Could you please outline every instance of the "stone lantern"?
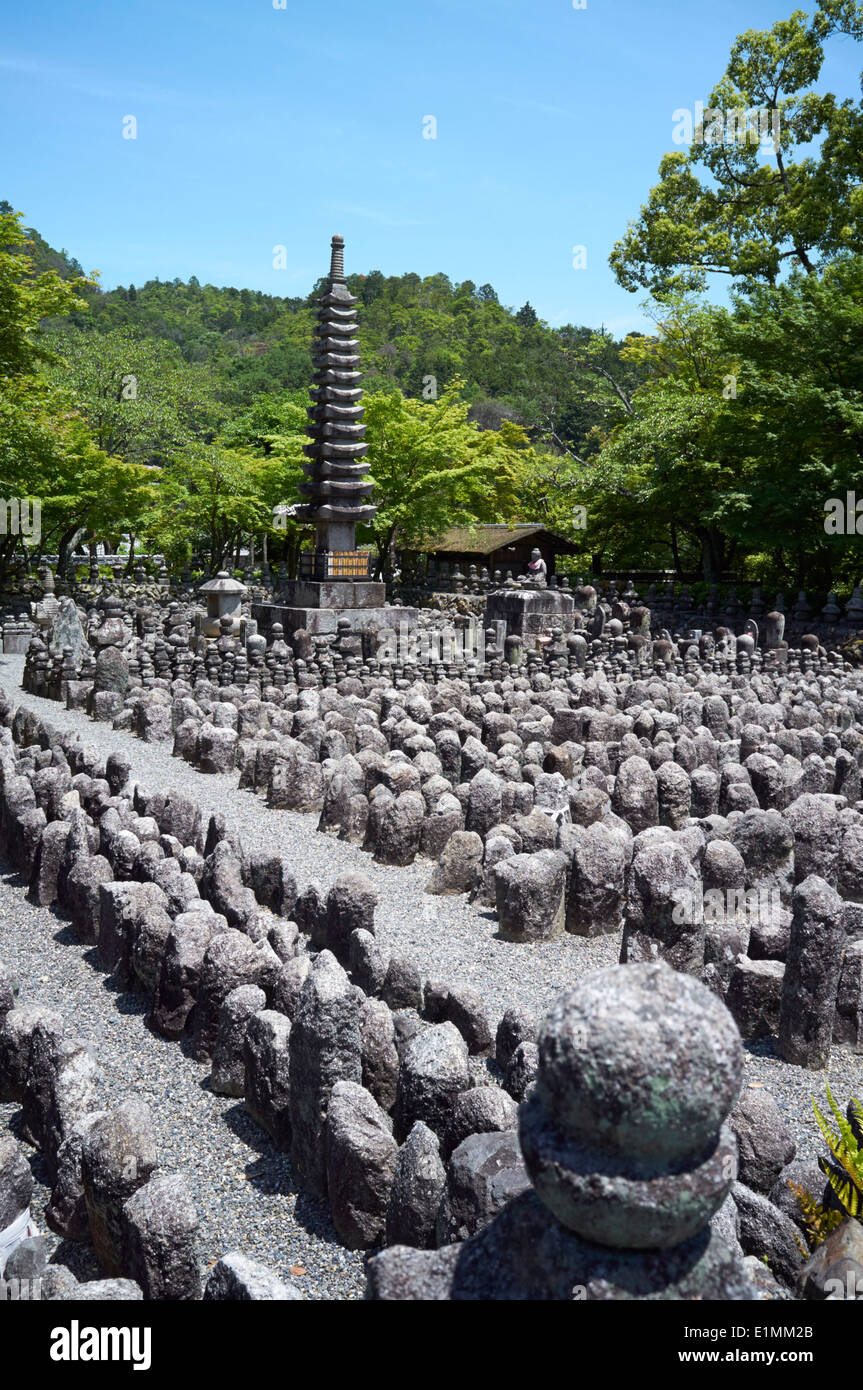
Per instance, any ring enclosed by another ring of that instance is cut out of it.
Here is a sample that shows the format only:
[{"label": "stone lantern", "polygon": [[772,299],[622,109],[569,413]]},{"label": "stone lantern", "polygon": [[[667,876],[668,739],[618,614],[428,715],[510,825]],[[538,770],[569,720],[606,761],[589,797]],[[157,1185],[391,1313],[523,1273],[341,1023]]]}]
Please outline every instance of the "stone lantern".
[{"label": "stone lantern", "polygon": [[225,616],[231,619],[231,632],[239,635],[242,603],[247,591],[246,586],[229,575],[227,571],[221,571],[211,580],[199,587],[198,594],[206,598],[207,614],[200,619],[199,634],[209,638],[217,638],[224,634],[220,622]]}]

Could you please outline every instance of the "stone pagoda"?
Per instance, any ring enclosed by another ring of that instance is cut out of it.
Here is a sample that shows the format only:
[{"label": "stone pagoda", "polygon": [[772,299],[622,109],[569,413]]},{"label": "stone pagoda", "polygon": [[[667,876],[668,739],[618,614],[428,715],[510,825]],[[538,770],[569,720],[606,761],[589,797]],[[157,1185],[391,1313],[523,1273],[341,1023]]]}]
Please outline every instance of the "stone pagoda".
[{"label": "stone pagoda", "polygon": [[338,235],[332,238],[331,269],[325,292],[318,302],[317,325],[313,352],[315,372],[310,394],[315,404],[309,407],[307,432],[312,442],[303,449],[310,461],[303,466],[306,477],[300,488],[309,501],[296,509],[296,517],[314,522],[316,529],[316,550],[302,554],[306,576],[320,581],[332,579],[369,579],[369,554],[355,549],[356,522],[370,521],[378,509],[370,503],[373,486],[369,473],[363,413],[356,298],[350,294],[344,279],[344,239]]},{"label": "stone pagoda", "polygon": [[[344,272],[344,238],[338,235],[332,238],[330,272],[318,306],[313,356],[315,368],[308,415],[305,474],[301,489],[306,501],[294,509],[294,517],[315,524],[316,550],[300,553],[300,577],[280,585],[280,603],[254,605],[253,614],[265,633],[278,621],[287,635],[301,628],[316,634],[336,633],[338,623],[347,619],[353,632],[384,628],[392,615],[385,607],[385,584],[370,579],[370,552],[356,549],[356,524],[371,521],[377,510],[371,500],[373,485],[366,457],[356,299],[348,290]],[[413,617],[413,610],[399,610],[400,618]]]}]

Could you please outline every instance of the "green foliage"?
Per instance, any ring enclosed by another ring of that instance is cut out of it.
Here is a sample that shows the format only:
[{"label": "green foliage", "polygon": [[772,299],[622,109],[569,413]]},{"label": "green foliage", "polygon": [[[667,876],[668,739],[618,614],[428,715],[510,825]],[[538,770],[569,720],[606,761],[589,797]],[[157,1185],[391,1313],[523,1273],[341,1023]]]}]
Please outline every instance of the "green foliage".
[{"label": "green foliage", "polygon": [[824,60],[824,42],[837,32],[863,39],[863,9],[849,0],[822,0],[812,22],[800,9],[768,31],[749,30],[735,40],[725,73],[706,103],[708,111],[727,113],[761,110],[779,113],[778,139],[768,146],[751,141],[731,138],[708,125],[693,129],[694,140],[689,149],[665,154],[659,169],[660,179],[638,218],[612,252],[610,262],[620,284],[629,289],[643,286],[658,296],[672,290],[703,290],[709,272],[725,273],[749,286],[759,281],[775,284],[782,270],[792,265],[811,273],[823,259],[845,252],[863,252],[863,110],[858,103],[815,90]]},{"label": "green foliage", "polygon": [[193,544],[202,547],[211,573],[223,568],[242,537],[251,532],[260,533],[271,526],[273,510],[285,486],[284,470],[277,455],[264,460],[238,449],[217,444],[193,446],[173,459],[162,469],[152,508],[142,520],[141,534],[154,548],[163,551],[175,568],[189,560]]},{"label": "green foliage", "polygon": [[86,284],[82,277],[65,283],[53,269],[37,272],[31,252],[32,246],[20,224],[21,214],[3,210],[0,214],[0,384],[10,379],[33,374],[45,360],[46,354],[38,339],[36,331],[41,321],[48,315],[63,315],[84,305],[79,296]]},{"label": "green foliage", "polygon": [[163,463],[194,440],[212,439],[221,415],[212,394],[212,383],[207,368],[185,364],[175,345],[143,337],[129,328],[98,335],[73,328],[50,335],[57,359],[51,370],[52,379],[72,392],[89,424],[99,448],[133,462],[152,465]]},{"label": "green foliage", "polygon": [[667,307],[654,309],[658,329],[656,338],[632,337],[624,349],[623,358],[640,365],[648,378],[631,397],[630,412],[616,428],[587,473],[587,502],[594,550],[607,546],[619,554],[629,533],[644,554],[645,542],[664,545],[678,561],[700,557],[707,578],[717,582],[734,553],[728,521],[735,514],[736,462],[721,438],[721,419],[733,403],[724,399],[724,381],[731,367],[717,338],[715,312],[678,295]]},{"label": "green foliage", "polygon": [[615,429],[586,474],[591,524],[618,558],[627,555],[627,533],[643,549],[665,533],[665,548],[679,561],[699,564],[707,580],[718,583],[723,569],[735,564],[745,577],[786,586],[814,585],[825,594],[838,581],[855,582],[859,556],[853,538],[825,534],[825,503],[855,488],[863,458],[863,257],[843,256],[817,276],[797,273],[781,286],[759,286],[735,297],[733,311],[712,309],[683,294],[669,295],[651,311],[657,324],[656,338],[629,338],[620,357],[639,364],[648,377],[631,397],[631,411]]},{"label": "green foliage", "polygon": [[[64,250],[58,251],[51,247],[34,228],[26,227],[22,229],[26,239],[28,257],[31,263],[30,274],[37,275],[54,270],[61,280],[78,282],[85,280],[84,272],[79,262]],[[0,200],[0,216],[20,217],[7,200]],[[88,291],[95,289],[95,277],[90,277],[83,287],[79,286],[77,292],[81,290]]]},{"label": "green foliage", "polygon": [[[0,475],[5,495],[41,499],[41,548],[55,546],[63,556],[66,544],[83,525],[98,540],[126,527],[138,508],[145,508],[150,487],[146,472],[109,455],[95,443],[81,415],[74,395],[52,378],[51,356],[37,330],[44,317],[67,314],[81,305],[79,292],[86,287],[82,279],[62,280],[56,269],[38,270],[32,241],[27,242],[18,215],[0,211],[0,368]],[[0,580],[21,541],[17,536],[0,536]]]},{"label": "green foliage", "polygon": [[[308,441],[305,431],[307,422],[308,394],[306,390],[259,397],[255,403],[225,429],[223,439],[252,450],[270,459],[277,468],[278,494],[273,499],[274,504],[292,506],[301,500],[299,485],[304,478],[303,465],[305,461],[304,446]],[[265,530],[270,541],[283,545],[290,573],[295,576],[299,550],[304,540],[313,540],[314,528],[281,511],[277,521],[270,517]]]},{"label": "green foliage", "polygon": [[851,1109],[856,1121],[856,1128],[838,1107],[827,1084],[826,1093],[834,1123],[825,1117],[817,1103],[813,1099],[813,1108],[819,1128],[828,1146],[832,1161],[820,1157],[819,1164],[846,1215],[863,1220],[863,1147],[858,1136],[863,1133],[863,1107],[859,1100],[851,1099]]},{"label": "green foliage", "polygon": [[51,473],[34,480],[34,495],[42,496],[42,549],[62,551],[66,541],[80,529],[85,529],[91,539],[116,545],[124,533],[137,530],[141,518],[150,511],[156,496],[153,471],[106,454],[95,445],[83,421],[77,416],[70,424]]},{"label": "green foliage", "polygon": [[795,1197],[802,1213],[810,1249],[816,1248],[849,1217],[863,1221],[863,1146],[860,1141],[863,1130],[863,1104],[852,1098],[849,1107],[854,1118],[853,1123],[839,1109],[827,1084],[826,1091],[833,1121],[825,1116],[813,1098],[813,1108],[819,1128],[828,1146],[830,1158],[819,1157],[819,1163],[838,1201],[839,1207],[826,1207],[800,1184],[789,1182],[788,1186]]},{"label": "green foliage", "polygon": [[289,342],[283,342],[259,353],[245,355],[231,361],[227,368],[227,388],[222,388],[223,395],[242,403],[253,403],[260,393],[307,387],[312,374],[312,362],[310,353],[301,347]]},{"label": "green foliage", "polygon": [[534,456],[524,430],[505,420],[498,431],[482,430],[467,420],[468,406],[459,399],[461,384],[457,379],[439,400],[427,404],[382,392],[365,398],[366,436],[378,510],[371,527],[383,573],[391,570],[395,547],[417,548],[451,526],[512,516],[524,481]]},{"label": "green foliage", "polygon": [[838,581],[856,582],[859,575],[859,549],[855,538],[825,534],[825,503],[858,487],[863,455],[863,257],[844,255],[817,276],[794,274],[784,286],[759,286],[748,296],[735,299],[735,312],[717,316],[717,337],[730,360],[738,364],[737,410],[726,410],[722,422],[722,440],[739,461],[740,496],[731,527],[738,542],[745,550],[773,550],[791,582],[814,584],[825,593]]},{"label": "green foliage", "polygon": [[799,1183],[788,1182],[788,1186],[795,1198],[801,1211],[809,1243],[809,1250],[804,1249],[798,1239],[803,1254],[807,1257],[811,1250],[815,1249],[846,1219],[841,1211],[826,1208]]}]

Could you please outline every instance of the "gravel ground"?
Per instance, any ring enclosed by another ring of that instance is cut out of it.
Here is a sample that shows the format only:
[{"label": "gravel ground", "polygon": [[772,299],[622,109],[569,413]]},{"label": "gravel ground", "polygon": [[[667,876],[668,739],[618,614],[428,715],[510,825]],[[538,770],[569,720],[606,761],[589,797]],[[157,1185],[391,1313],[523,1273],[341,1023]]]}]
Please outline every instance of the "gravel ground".
[{"label": "gravel ground", "polygon": [[34,697],[19,689],[25,658],[0,655],[0,681],[18,702],[44,715],[58,729],[76,729],[104,755],[119,750],[130,758],[135,779],[148,787],[179,790],[196,799],[206,820],[212,812],[222,812],[249,852],[278,851],[288,857],[301,889],[312,879],[328,889],[339,873],[354,869],[372,877],[380,899],[375,915],[376,935],[385,952],[398,952],[413,960],[424,975],[450,983],[471,984],[482,996],[494,1027],[505,1009],[514,1003],[542,1014],[561,990],[584,974],[617,962],[620,944],[616,937],[591,941],[565,934],[555,942],[520,944],[499,940],[495,914],[472,907],[463,895],[443,898],[423,893],[432,868],[429,860],[418,860],[407,868],[377,865],[360,847],[316,831],[318,816],[268,809],[261,796],[237,788],[238,774],[206,775],[171,754],[170,744],[146,744],[130,733],[113,730],[109,724],[93,722],[85,713],[65,710],[59,703]]},{"label": "gravel ground", "polygon": [[[362,1257],[341,1251],[321,1208],[290,1192],[287,1165],[246,1117],[241,1103],[212,1095],[203,1085],[206,1073],[173,1044],[152,1036],[144,1026],[140,1000],[109,994],[87,958],[88,950],[74,943],[58,918],[25,902],[21,888],[0,886],[0,944],[4,958],[20,972],[24,995],[50,1000],[94,1042],[118,1099],[135,1091],[151,1099],[156,1116],[163,1167],[186,1173],[197,1192],[207,1261],[236,1246],[284,1272],[297,1263],[308,1271],[299,1281],[311,1296],[348,1298],[362,1294]],[[590,941],[566,935],[554,942],[523,945],[498,940],[494,915],[474,909],[464,898],[429,898],[423,891],[431,866],[423,860],[407,868],[379,866],[360,849],[315,831],[317,817],[269,810],[259,797],[237,788],[237,775],[206,776],[170,754],[168,745],[151,745],[20,690],[23,657],[0,657],[0,682],[22,703],[48,717],[57,728],[77,729],[104,754],[116,750],[128,754],[139,780],[149,786],[179,789],[196,798],[205,814],[223,812],[250,851],[277,849],[289,858],[301,888],[313,878],[327,888],[339,872],[355,868],[373,877],[379,896],[375,930],[384,950],[397,950],[415,961],[424,974],[452,983],[469,984],[481,992],[494,1025],[506,1007],[516,1003],[541,1013],[560,990],[587,973],[618,961],[618,937]],[[797,1140],[800,1157],[824,1151],[812,1113],[812,1095],[823,1096],[825,1080],[843,1105],[850,1095],[863,1095],[863,1059],[846,1048],[834,1048],[828,1073],[814,1073],[783,1063],[767,1040],[747,1046],[745,1085],[771,1090]]]},{"label": "gravel ground", "polygon": [[[290,1278],[291,1266],[305,1271],[292,1279],[308,1298],[361,1299],[364,1290],[363,1255],[341,1248],[324,1205],[292,1190],[288,1158],[275,1150],[262,1130],[246,1115],[242,1101],[213,1094],[205,1083],[210,1068],[197,1064],[181,1046],[152,1034],[145,1025],[146,1002],[139,995],[116,993],[99,970],[93,948],[79,943],[61,916],[26,902],[24,882],[7,871],[0,875],[0,955],[20,978],[22,1002],[44,1001],[59,1010],[76,1034],[90,1042],[106,1076],[106,1102],[112,1106],[134,1095],[146,1100],[152,1111],[161,1171],[185,1175],[190,1183],[200,1219],[199,1248],[203,1272],[227,1251],[238,1249]],[[28,1148],[38,1186],[32,1210],[41,1233],[47,1234],[53,1258],[70,1266],[80,1279],[100,1277],[89,1247],[76,1245],[53,1236],[43,1218],[49,1193],[39,1180],[44,1175],[40,1157]],[[18,1106],[0,1106],[0,1120],[17,1129]]]}]

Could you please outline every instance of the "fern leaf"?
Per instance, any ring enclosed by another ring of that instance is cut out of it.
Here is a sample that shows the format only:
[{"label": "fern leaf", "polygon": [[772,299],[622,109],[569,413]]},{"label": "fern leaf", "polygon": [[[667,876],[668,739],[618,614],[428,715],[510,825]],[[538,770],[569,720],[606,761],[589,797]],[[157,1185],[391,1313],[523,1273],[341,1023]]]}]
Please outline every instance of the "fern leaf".
[{"label": "fern leaf", "polygon": [[826,1091],[829,1103],[838,1127],[839,1136],[845,1147],[854,1158],[858,1153],[858,1144],[850,1123],[835,1101],[830,1090],[829,1084],[826,1084]]},{"label": "fern leaf", "polygon": [[852,1156],[845,1152],[839,1156],[840,1164],[852,1183],[856,1188],[860,1183],[863,1176],[861,1172],[859,1163],[855,1161]]},{"label": "fern leaf", "polygon": [[814,1098],[813,1100],[813,1110],[820,1130],[831,1153],[835,1156],[841,1143],[841,1135],[835,1132],[823,1114]]},{"label": "fern leaf", "polygon": [[[795,1197],[803,1215],[803,1222],[810,1245],[814,1251],[826,1238],[844,1219],[844,1213],[832,1209],[828,1210],[822,1205],[800,1184],[788,1181],[787,1185]],[[803,1249],[802,1243],[797,1236],[798,1245]]]},{"label": "fern leaf", "polygon": [[859,1194],[850,1180],[837,1174],[831,1169],[827,1174],[829,1184],[846,1213],[850,1216],[856,1216],[856,1208],[855,1197],[859,1202]]}]

